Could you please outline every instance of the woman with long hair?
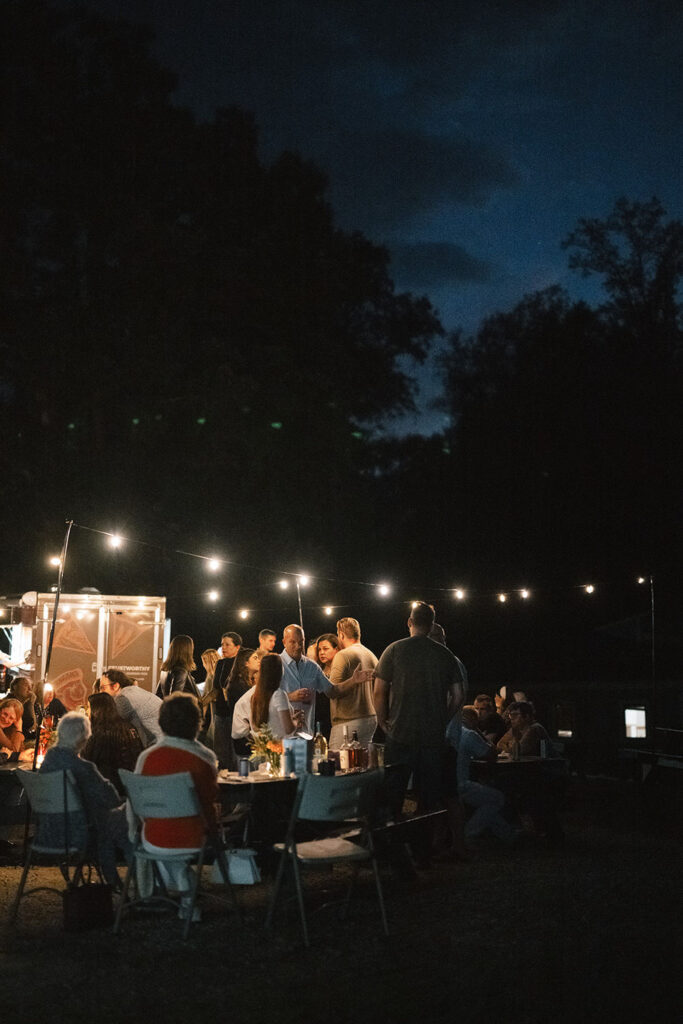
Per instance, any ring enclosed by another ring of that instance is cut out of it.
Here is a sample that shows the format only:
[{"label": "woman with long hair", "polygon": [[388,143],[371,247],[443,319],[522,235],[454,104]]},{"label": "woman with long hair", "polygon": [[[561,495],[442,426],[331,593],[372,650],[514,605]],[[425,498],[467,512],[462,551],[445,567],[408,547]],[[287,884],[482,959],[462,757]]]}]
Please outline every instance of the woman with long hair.
[{"label": "woman with long hair", "polygon": [[199,699],[200,695],[194,679],[191,674],[197,668],[194,659],[194,643],[191,637],[184,635],[178,635],[172,639],[166,658],[162,665],[162,670],[168,674],[160,685],[161,692],[157,695],[163,698],[174,692],[187,692]]},{"label": "woman with long hair", "polygon": [[240,646],[234,658],[228,679],[222,694],[224,701],[221,716],[216,716],[215,735],[215,751],[219,759],[220,764],[234,771],[237,765],[237,757],[245,753],[242,743],[235,746],[232,736],[233,715],[237,702],[246,692],[250,690],[248,662],[253,653],[252,649]]},{"label": "woman with long hair", "polygon": [[315,659],[328,679],[329,678],[334,657],[341,648],[341,644],[337,636],[331,633],[320,635],[316,643]]},{"label": "woman with long hair", "polygon": [[24,736],[21,729],[23,710],[21,701],[13,697],[7,697],[0,701],[0,746],[11,753],[19,753],[24,745]]},{"label": "woman with long hair", "polygon": [[123,797],[125,793],[119,777],[119,769],[134,770],[137,759],[143,748],[142,742],[136,730],[122,719],[117,711],[115,699],[108,692],[91,693],[88,699],[89,710],[92,732],[82,752],[83,757],[95,764],[102,776],[110,781]]},{"label": "woman with long hair", "polygon": [[214,708],[216,697],[216,691],[214,685],[214,678],[216,666],[219,659],[217,649],[210,648],[201,653],[201,661],[205,671],[205,677],[203,693],[200,699],[200,703],[202,710],[202,726],[200,730],[200,741],[206,743],[213,749]]},{"label": "woman with long hair", "polygon": [[261,661],[264,656],[268,652],[259,648],[251,652],[247,660],[246,665],[248,676],[248,683],[250,688],[254,687]]},{"label": "woman with long hair", "polygon": [[242,738],[266,725],[270,727],[274,738],[280,739],[295,732],[296,727],[287,695],[280,687],[283,671],[283,664],[279,655],[269,653],[263,655],[256,677],[255,687],[244,694],[236,704],[233,719],[233,739]]},{"label": "woman with long hair", "polygon": [[[329,633],[320,635],[316,642],[314,659],[320,667],[327,678],[330,677],[334,657],[341,648],[341,642],[336,634]],[[331,710],[329,696],[321,691],[316,694],[316,719],[322,733],[328,741],[331,733]]]}]

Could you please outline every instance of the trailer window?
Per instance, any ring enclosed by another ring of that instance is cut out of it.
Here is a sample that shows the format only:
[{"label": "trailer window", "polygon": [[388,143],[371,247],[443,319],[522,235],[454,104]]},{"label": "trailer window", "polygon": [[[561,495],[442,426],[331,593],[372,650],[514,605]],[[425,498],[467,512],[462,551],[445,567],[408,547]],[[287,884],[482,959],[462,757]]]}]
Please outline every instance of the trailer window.
[{"label": "trailer window", "polygon": [[624,712],[625,734],[627,738],[646,738],[646,713],[644,707],[635,707],[633,708],[625,708]]}]

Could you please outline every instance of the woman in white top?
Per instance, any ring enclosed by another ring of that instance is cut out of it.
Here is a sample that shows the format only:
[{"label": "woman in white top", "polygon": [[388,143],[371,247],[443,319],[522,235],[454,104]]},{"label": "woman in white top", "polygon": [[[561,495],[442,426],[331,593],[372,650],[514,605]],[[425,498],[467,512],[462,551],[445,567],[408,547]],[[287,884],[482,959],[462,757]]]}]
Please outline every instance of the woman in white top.
[{"label": "woman in white top", "polygon": [[280,687],[283,671],[283,665],[279,654],[265,654],[262,658],[255,679],[255,686],[240,697],[235,706],[233,715],[232,738],[237,739],[248,736],[250,732],[258,729],[264,725],[269,725],[275,739],[280,739],[295,732],[295,725],[287,695]]}]

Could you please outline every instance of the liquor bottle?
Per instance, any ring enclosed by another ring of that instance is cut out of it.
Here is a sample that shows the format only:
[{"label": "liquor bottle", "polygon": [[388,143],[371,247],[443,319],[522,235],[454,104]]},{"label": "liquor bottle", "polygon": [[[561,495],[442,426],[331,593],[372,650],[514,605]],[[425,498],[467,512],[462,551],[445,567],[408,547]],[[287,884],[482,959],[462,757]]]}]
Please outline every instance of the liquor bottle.
[{"label": "liquor bottle", "polygon": [[339,754],[340,756],[340,771],[344,772],[349,771],[351,766],[350,761],[350,745],[348,735],[348,726],[343,726],[343,742],[340,748]]},{"label": "liquor bottle", "polygon": [[358,738],[357,733],[354,729],[352,736],[352,739],[349,748],[349,752],[350,770],[360,770],[363,766],[363,750]]},{"label": "liquor bottle", "polygon": [[319,721],[316,724],[316,732],[314,737],[313,746],[312,771],[315,773],[319,771],[319,764],[321,760],[326,760],[328,751],[328,744],[321,730]]}]

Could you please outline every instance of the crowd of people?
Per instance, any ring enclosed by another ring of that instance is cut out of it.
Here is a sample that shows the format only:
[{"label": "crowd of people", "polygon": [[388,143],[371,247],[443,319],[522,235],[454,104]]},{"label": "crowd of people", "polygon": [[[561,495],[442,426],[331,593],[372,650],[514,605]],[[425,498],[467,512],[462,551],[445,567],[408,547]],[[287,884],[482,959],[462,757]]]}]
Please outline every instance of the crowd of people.
[{"label": "crowd of people", "polygon": [[[361,745],[382,744],[385,764],[391,768],[390,802],[394,815],[401,816],[409,782],[419,816],[445,810],[433,839],[439,857],[468,858],[467,842],[487,832],[508,844],[515,841],[525,823],[557,840],[561,834],[554,810],[558,791],[544,776],[535,777],[533,787],[473,776],[472,767],[502,759],[553,758],[553,744],[523,692],[482,694],[466,705],[467,674],[464,665],[450,650],[430,604],[417,603],[408,618],[408,635],[389,645],[379,658],[361,642],[361,624],[353,617],[338,619],[336,633],[324,633],[307,646],[303,628],[294,622],[282,631],[282,650],[276,654],[277,634],[269,629],[260,630],[257,648],[248,648],[238,632],[225,631],[219,649],[209,648],[201,654],[204,682],[197,682],[193,639],[183,634],[172,638],[156,693],[149,692],[117,668],[107,669],[95,683],[84,714],[53,706],[58,742],[47,751],[40,771],[71,768],[83,793],[86,817],[81,826],[94,831],[100,861],[109,881],[119,886],[115,852],[129,852],[120,769],[152,774],[189,770],[195,779],[206,822],[214,827],[217,769],[236,769],[238,757],[248,752],[251,734],[267,725],[275,741],[298,732],[311,736],[322,729],[332,751],[340,749],[345,738],[354,734]],[[9,695],[0,702],[0,745],[8,756],[18,756],[25,744],[35,738],[43,712],[27,677],[14,680]],[[178,828],[146,830],[145,841],[152,848],[184,847],[196,839],[197,822]]]}]

